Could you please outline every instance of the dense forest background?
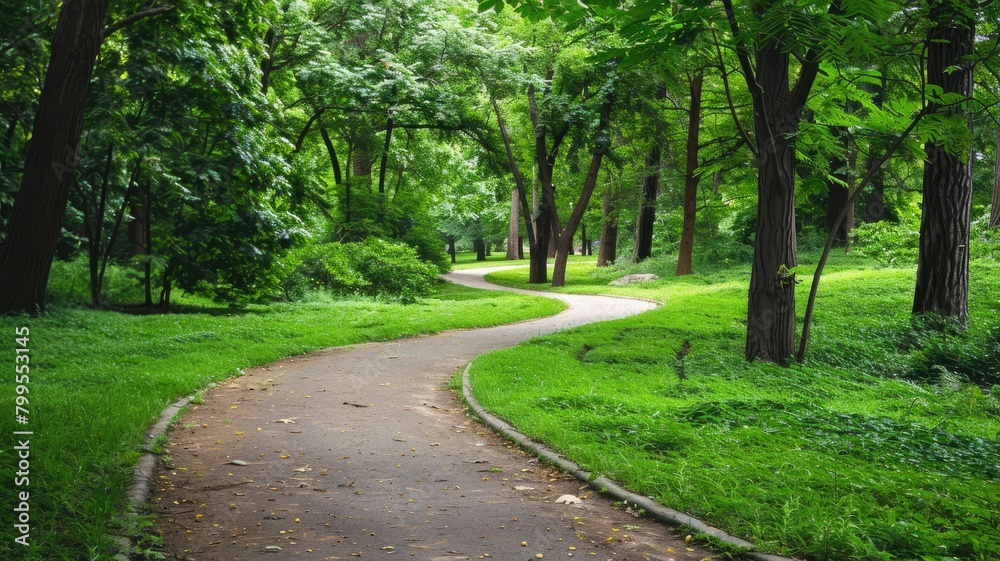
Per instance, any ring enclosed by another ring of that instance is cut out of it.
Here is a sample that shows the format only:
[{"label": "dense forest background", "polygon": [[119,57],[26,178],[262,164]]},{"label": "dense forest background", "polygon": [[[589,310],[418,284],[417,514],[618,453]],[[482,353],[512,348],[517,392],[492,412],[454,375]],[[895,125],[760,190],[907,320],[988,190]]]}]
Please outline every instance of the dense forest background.
[{"label": "dense forest background", "polygon": [[969,254],[989,252],[1000,214],[997,162],[1000,35],[994,3],[950,0],[903,3],[854,1],[524,2],[300,0],[227,3],[4,0],[0,46],[0,310],[43,311],[54,283],[80,293],[94,308],[131,306],[167,310],[175,289],[232,304],[300,298],[313,289],[417,299],[458,248],[532,257],[531,282],[563,284],[568,254],[597,252],[599,265],[675,254],[679,276],[700,262],[750,264],[746,357],[780,362],[806,349],[795,345],[795,267],[801,252],[826,260],[824,250],[859,251],[888,263],[918,262],[913,311],[961,327],[966,323]]}]

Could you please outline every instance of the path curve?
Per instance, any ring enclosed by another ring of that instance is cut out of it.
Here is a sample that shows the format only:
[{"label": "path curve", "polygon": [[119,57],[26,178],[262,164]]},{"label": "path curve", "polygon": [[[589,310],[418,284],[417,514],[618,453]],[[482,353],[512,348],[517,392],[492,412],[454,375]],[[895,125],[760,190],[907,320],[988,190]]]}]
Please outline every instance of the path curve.
[{"label": "path curve", "polygon": [[[710,551],[686,546],[675,530],[633,516],[570,476],[533,458],[466,415],[465,407],[444,384],[476,355],[565,328],[635,314],[654,308],[656,303],[630,299],[549,293],[569,304],[568,310],[551,317],[492,328],[452,331],[383,343],[334,348],[256,368],[205,393],[203,403],[194,406],[173,425],[167,457],[153,481],[150,499],[167,555],[188,560],[299,559],[360,559],[393,555],[422,560],[496,559],[501,561],[566,558],[694,561],[711,557]],[[527,292],[486,284],[479,269],[454,272],[447,279],[466,286]],[[584,500],[576,505],[556,504],[561,495],[577,495]]]}]

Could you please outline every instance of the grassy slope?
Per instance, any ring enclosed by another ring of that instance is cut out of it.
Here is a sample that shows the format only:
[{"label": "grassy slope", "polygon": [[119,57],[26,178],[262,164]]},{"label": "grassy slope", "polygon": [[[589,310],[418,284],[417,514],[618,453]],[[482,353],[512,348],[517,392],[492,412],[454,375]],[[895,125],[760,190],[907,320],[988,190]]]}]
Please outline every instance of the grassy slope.
[{"label": "grassy slope", "polygon": [[238,374],[241,369],[326,347],[460,328],[503,323],[555,313],[565,307],[561,302],[445,285],[433,297],[411,306],[360,300],[338,302],[318,297],[307,303],[255,307],[239,312],[194,308],[182,313],[140,316],[76,309],[56,309],[44,318],[0,318],[0,331],[6,335],[0,348],[0,364],[14,365],[14,327],[27,326],[31,331],[30,429],[35,433],[31,441],[31,551],[26,558],[21,547],[12,543],[12,488],[15,460],[11,448],[14,403],[13,376],[3,376],[0,389],[6,413],[0,416],[0,473],[3,479],[0,493],[0,558],[89,559],[110,557],[106,535],[123,505],[125,487],[130,483],[132,468],[147,441],[143,434],[167,404],[212,382]]},{"label": "grassy slope", "polygon": [[[950,374],[920,385],[899,376],[922,369],[927,345],[905,346],[915,339],[908,319],[914,271],[871,268],[868,263],[843,258],[829,270],[821,286],[810,360],[788,368],[742,361],[747,271],[729,270],[621,288],[605,286],[608,280],[624,273],[575,266],[565,290],[635,295],[664,301],[664,308],[633,318],[575,329],[477,359],[472,372],[476,397],[489,409],[570,456],[590,470],[617,479],[633,489],[749,539],[765,550],[817,559],[995,559],[1000,557],[1000,423],[998,398]],[[973,265],[971,340],[1000,342],[999,266],[980,262]],[[495,283],[521,285],[524,271],[492,274]],[[800,315],[807,295],[808,277],[798,292]],[[691,348],[681,361],[677,357],[686,340]],[[661,276],[673,270],[661,262]],[[965,342],[950,343],[961,351]]]}]

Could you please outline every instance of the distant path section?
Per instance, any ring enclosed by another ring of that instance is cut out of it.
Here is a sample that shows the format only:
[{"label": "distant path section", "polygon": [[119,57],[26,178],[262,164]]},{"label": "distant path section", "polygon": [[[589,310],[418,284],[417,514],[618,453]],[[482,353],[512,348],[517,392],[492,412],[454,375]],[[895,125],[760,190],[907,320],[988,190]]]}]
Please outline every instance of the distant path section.
[{"label": "distant path section", "polygon": [[[256,368],[205,393],[203,402],[179,418],[171,432],[167,464],[157,472],[150,498],[169,557],[193,560],[406,558],[424,560],[463,560],[600,559],[696,561],[711,557],[710,551],[688,548],[674,530],[633,516],[575,479],[521,452],[517,447],[468,417],[464,406],[446,386],[450,377],[477,355],[571,326],[627,316],[655,308],[651,302],[608,297],[546,294],[570,303],[569,310],[552,317],[487,329],[459,330],[391,342],[330,349]],[[502,289],[483,280],[484,270],[463,270],[448,275],[448,280],[471,287]],[[576,505],[558,503],[565,494],[581,499]]]}]

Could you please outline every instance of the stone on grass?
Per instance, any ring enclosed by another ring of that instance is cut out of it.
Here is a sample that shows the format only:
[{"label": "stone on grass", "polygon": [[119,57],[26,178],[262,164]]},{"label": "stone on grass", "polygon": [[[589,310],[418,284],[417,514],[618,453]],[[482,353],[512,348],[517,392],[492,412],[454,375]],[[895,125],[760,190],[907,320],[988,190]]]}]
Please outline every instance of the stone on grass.
[{"label": "stone on grass", "polygon": [[610,282],[609,285],[618,286],[628,285],[638,283],[654,281],[660,278],[654,274],[633,274],[631,275],[624,276]]}]

